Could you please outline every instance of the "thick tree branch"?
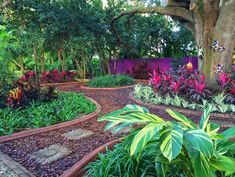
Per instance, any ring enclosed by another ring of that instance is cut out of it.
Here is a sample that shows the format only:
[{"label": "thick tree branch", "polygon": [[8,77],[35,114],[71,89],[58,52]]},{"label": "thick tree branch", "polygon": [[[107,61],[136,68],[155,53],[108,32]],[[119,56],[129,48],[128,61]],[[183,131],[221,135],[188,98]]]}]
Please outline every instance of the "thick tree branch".
[{"label": "thick tree branch", "polygon": [[6,7],[10,4],[11,0],[4,0],[3,3],[0,4],[0,9],[4,9]]},{"label": "thick tree branch", "polygon": [[[189,23],[193,23],[194,19],[193,18],[193,13],[190,11],[182,7],[169,7],[156,6],[152,7],[141,7],[130,10],[124,11],[118,15],[113,18],[111,22],[111,26],[117,38],[118,42],[120,42],[122,41],[115,27],[114,23],[120,18],[124,16],[136,14],[154,13],[155,13],[172,16],[177,17],[178,17],[183,20],[188,22]],[[126,47],[128,47],[127,45]]]},{"label": "thick tree branch", "polygon": [[136,8],[131,10],[125,11],[121,13],[113,18],[111,23],[112,23],[123,16],[129,15],[132,14],[137,14],[152,13],[156,13],[166,15],[179,17],[183,19],[184,20],[188,21],[192,23],[193,21],[192,13],[188,10],[184,8],[180,7],[169,7],[155,6],[153,7],[144,7]]}]

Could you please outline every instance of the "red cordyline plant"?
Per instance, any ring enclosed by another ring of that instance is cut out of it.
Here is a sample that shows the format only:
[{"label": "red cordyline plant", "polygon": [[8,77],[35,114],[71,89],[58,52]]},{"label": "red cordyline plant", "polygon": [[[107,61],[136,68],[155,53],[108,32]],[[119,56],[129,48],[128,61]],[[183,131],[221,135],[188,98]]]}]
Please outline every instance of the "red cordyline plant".
[{"label": "red cordyline plant", "polygon": [[181,86],[180,82],[175,82],[177,81],[172,80],[170,84],[170,89],[174,94],[178,94],[180,92]]},{"label": "red cordyline plant", "polygon": [[221,87],[221,90],[225,91],[223,90],[225,90],[228,85],[229,87],[230,82],[231,84],[232,78],[231,80],[231,75],[230,75],[227,73],[221,73],[219,76],[219,78],[218,82]]},{"label": "red cordyline plant", "polygon": [[232,86],[229,91],[226,95],[225,102],[229,104],[235,104],[235,81],[233,81],[232,84]]},{"label": "red cordyline plant", "polygon": [[190,87],[189,92],[190,99],[194,100],[192,101],[200,102],[204,99],[206,99],[210,97],[211,96],[211,92],[210,92],[206,83],[204,82],[200,82],[197,80],[195,80],[193,85]]},{"label": "red cordyline plant", "polygon": [[160,74],[158,73],[154,70],[152,75],[151,73],[150,76],[150,83],[156,91],[158,91],[162,81]]},{"label": "red cordyline plant", "polygon": [[46,83],[62,82],[66,81],[70,81],[74,80],[74,76],[75,77],[77,73],[72,71],[66,71],[60,72],[56,69],[54,69],[54,70],[42,73],[41,80],[41,82]]}]

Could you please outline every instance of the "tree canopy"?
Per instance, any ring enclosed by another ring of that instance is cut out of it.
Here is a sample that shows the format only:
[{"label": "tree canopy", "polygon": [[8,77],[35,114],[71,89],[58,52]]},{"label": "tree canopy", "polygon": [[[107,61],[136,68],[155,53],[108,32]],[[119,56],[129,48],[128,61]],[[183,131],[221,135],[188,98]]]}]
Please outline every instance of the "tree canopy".
[{"label": "tree canopy", "polygon": [[[108,64],[110,59],[134,58],[132,59],[143,58],[170,57],[178,58],[190,55],[195,55],[195,46],[193,38],[190,32],[183,27],[180,23],[173,21],[170,17],[158,15],[146,15],[128,16],[123,18],[115,23],[115,31],[112,28],[112,20],[124,10],[133,8],[136,4],[142,7],[148,4],[144,1],[135,1],[127,2],[123,0],[108,0],[105,7],[102,0],[82,0],[78,1],[74,0],[53,0],[49,1],[41,0],[16,0],[12,1],[4,1],[1,6],[3,13],[1,14],[2,24],[5,33],[9,34],[11,39],[8,41],[4,50],[8,52],[1,56],[11,61],[22,73],[26,70],[35,70],[42,73],[50,69],[58,68],[62,71],[69,69],[77,70],[80,76],[84,78],[90,73],[92,75],[109,72]],[[99,71],[94,65],[94,61],[100,61]],[[149,5],[157,3],[149,1]],[[118,31],[118,39],[116,34]]]}]

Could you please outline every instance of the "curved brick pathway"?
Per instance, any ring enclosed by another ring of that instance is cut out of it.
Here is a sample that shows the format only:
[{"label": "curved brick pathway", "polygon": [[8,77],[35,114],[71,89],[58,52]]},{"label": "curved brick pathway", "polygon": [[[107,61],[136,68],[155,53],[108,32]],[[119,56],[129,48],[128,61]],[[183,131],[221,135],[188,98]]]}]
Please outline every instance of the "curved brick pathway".
[{"label": "curved brick pathway", "polygon": [[[22,169],[28,169],[28,176],[32,175],[43,177],[54,177],[59,176],[74,165],[78,161],[83,157],[98,147],[106,143],[119,137],[121,135],[113,135],[109,132],[104,132],[105,123],[100,123],[94,119],[78,125],[76,125],[58,130],[31,136],[0,144],[0,151],[11,158],[8,158],[18,163],[18,168],[12,168],[6,163],[2,164],[0,158],[0,177],[1,175],[1,167],[5,169],[9,174],[5,173],[4,177],[7,177],[14,176],[19,177],[17,170]],[[81,90],[80,85],[71,85],[69,86],[58,86],[59,90],[67,91],[82,92],[87,96],[96,100],[102,107],[101,115],[102,115],[125,106],[127,104],[131,103],[129,96],[133,89],[131,88],[111,91]]]}]

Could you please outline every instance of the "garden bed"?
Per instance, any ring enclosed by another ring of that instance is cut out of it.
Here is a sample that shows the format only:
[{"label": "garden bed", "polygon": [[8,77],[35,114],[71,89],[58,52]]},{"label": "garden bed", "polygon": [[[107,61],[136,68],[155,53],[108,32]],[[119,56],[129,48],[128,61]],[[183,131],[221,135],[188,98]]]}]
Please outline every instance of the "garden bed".
[{"label": "garden bed", "polygon": [[[198,110],[191,110],[177,107],[166,105],[155,105],[148,103],[145,102],[134,97],[132,92],[130,95],[131,100],[135,103],[142,106],[150,108],[154,113],[158,115],[158,113],[163,113],[164,116],[165,114],[165,117],[169,117],[169,115],[167,115],[167,113],[164,114],[165,110],[168,109],[170,109],[181,113],[188,116],[190,118],[195,122],[198,122],[201,115],[202,115],[202,111]],[[215,113],[211,113],[211,117],[210,120],[214,121],[220,124],[222,128],[227,128],[235,125],[235,115],[229,114]],[[225,124],[222,124],[223,123]]]},{"label": "garden bed", "polygon": [[37,128],[20,132],[18,133],[14,133],[10,135],[0,137],[0,143],[5,143],[9,141],[15,140],[26,137],[38,134],[43,133],[60,129],[64,128],[81,123],[82,122],[87,121],[95,117],[101,112],[101,108],[100,104],[95,101],[94,99],[87,97],[85,97],[86,99],[91,101],[96,106],[96,110],[93,112],[87,115],[84,115],[78,118],[76,118],[73,120],[61,123],[54,125],[49,126],[41,128]]},{"label": "garden bed", "polygon": [[55,99],[48,102],[33,102],[28,105],[24,108],[19,109],[15,109],[8,107],[4,108],[0,110],[1,120],[0,135],[8,135],[13,133],[30,129],[34,128],[38,128],[45,127],[63,122],[69,121],[80,118],[83,115],[85,115],[95,111],[95,104],[90,100],[86,99],[83,95],[74,93],[59,93],[58,98]]}]

